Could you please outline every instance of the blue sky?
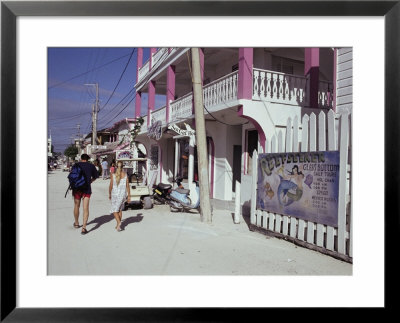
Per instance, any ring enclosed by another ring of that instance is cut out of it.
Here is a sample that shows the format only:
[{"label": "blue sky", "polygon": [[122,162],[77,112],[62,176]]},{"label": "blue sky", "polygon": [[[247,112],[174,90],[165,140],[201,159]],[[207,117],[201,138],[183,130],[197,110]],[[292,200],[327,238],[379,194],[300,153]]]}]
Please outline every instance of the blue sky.
[{"label": "blue sky", "polygon": [[[135,109],[135,94],[134,85],[136,81],[137,48],[93,48],[82,48],[65,47],[61,48],[48,48],[48,136],[51,136],[55,152],[64,152],[65,148],[72,143],[73,138],[77,137],[79,128],[80,135],[90,134],[92,127],[92,105],[95,101],[96,94],[95,87],[84,85],[99,83],[99,109],[97,126],[98,130],[106,128],[118,121],[127,117],[133,118]],[[147,95],[142,96],[142,116],[147,110]],[[156,108],[165,105],[165,99],[159,95],[156,100]],[[143,48],[143,63],[149,58],[149,48]]]}]

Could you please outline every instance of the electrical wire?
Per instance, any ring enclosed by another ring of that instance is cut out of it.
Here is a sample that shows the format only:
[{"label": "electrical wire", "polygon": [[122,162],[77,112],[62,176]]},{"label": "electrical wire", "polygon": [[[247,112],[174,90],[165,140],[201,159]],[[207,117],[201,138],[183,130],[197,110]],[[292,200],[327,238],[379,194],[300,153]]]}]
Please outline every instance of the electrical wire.
[{"label": "electrical wire", "polygon": [[64,117],[48,118],[48,120],[54,120],[63,119],[63,120],[76,117],[84,115],[88,113],[89,112],[82,112],[84,113],[80,113],[75,115]]},{"label": "electrical wire", "polygon": [[106,63],[90,70],[75,76],[51,86],[48,87],[49,90],[59,86],[68,82],[72,80],[87,74],[95,70],[99,69],[115,62],[119,60],[128,56],[129,54],[122,56]]},{"label": "electrical wire", "polygon": [[[109,113],[107,113],[107,115],[103,116],[103,119],[113,111],[124,99],[130,95],[130,92],[131,92],[135,89],[133,87],[131,91],[128,92],[128,93],[120,102],[115,105]],[[105,124],[113,120],[125,110],[127,106],[125,106],[122,111],[120,111],[117,115],[112,118],[107,122]],[[162,64],[168,57],[168,55],[165,55],[162,60],[157,62],[158,65]],[[126,105],[130,105],[128,104],[131,103],[136,96],[136,92],[134,96]],[[135,47],[134,51],[136,49]]]},{"label": "electrical wire", "polygon": [[[107,101],[102,108],[103,110],[108,103],[114,94],[116,89],[118,86],[128,66],[135,51],[135,48],[134,48],[131,53],[127,63],[126,64],[115,87]],[[99,107],[99,111],[100,113],[100,109]]]},{"label": "electrical wire", "polygon": [[118,114],[114,116],[106,122],[104,122],[104,126],[102,127],[106,128],[108,123],[112,122],[116,122],[114,121],[116,117],[122,113],[127,107],[135,98],[136,96],[136,92],[131,99],[127,102],[122,105],[123,109],[117,113]]},{"label": "electrical wire", "polygon": [[103,120],[114,111],[114,109],[118,107],[129,95],[131,95],[134,90],[134,88],[132,88],[116,105],[106,114],[101,117],[103,118],[99,118],[98,121],[102,121]]}]

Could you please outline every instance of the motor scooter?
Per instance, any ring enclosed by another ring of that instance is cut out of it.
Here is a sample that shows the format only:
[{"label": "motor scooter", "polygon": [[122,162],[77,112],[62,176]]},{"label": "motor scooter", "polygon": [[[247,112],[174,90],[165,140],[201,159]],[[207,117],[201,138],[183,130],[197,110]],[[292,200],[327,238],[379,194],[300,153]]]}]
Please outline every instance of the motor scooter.
[{"label": "motor scooter", "polygon": [[172,190],[170,194],[170,199],[168,202],[171,211],[189,212],[191,210],[198,210],[200,213],[200,200],[199,185],[198,181],[195,181],[196,187],[195,187],[197,198],[197,200],[193,205],[191,199],[189,196],[190,194],[190,189],[177,188]]},{"label": "motor scooter", "polygon": [[170,184],[166,184],[160,183],[158,184],[153,186],[153,198],[154,204],[160,205],[164,204],[168,203],[167,202],[170,198],[170,194],[172,189],[172,185]]},{"label": "motor scooter", "polygon": [[[173,185],[169,184],[160,183],[156,185],[153,185],[153,198],[154,204],[160,205],[164,204],[168,204],[168,202],[170,199],[170,194],[172,190],[172,186]],[[182,177],[178,177],[172,182],[177,183],[178,188],[183,188],[182,184],[181,184],[183,179]]]}]

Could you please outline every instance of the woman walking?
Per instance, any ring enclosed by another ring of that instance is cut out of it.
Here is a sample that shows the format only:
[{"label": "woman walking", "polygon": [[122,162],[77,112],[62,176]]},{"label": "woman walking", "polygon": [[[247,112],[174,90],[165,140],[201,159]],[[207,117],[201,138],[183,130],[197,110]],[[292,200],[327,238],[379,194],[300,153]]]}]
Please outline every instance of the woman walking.
[{"label": "woman walking", "polygon": [[110,175],[109,194],[109,198],[111,201],[111,210],[116,220],[117,224],[116,228],[118,232],[123,230],[120,228],[122,217],[122,208],[127,198],[128,204],[130,201],[130,190],[129,183],[127,179],[127,174],[123,170],[123,164],[121,161],[117,161],[117,167],[115,173]]}]

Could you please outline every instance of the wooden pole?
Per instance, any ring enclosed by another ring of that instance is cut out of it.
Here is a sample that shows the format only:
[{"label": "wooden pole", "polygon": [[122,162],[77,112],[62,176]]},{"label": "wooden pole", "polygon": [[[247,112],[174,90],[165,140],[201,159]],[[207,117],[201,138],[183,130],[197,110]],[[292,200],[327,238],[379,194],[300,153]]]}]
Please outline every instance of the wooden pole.
[{"label": "wooden pole", "polygon": [[191,48],[192,57],[193,83],[194,111],[195,110],[196,137],[199,180],[200,202],[200,217],[202,222],[206,221],[211,224],[212,220],[209,190],[207,149],[206,140],[205,122],[203,105],[202,84],[200,66],[200,57],[199,48]]}]

